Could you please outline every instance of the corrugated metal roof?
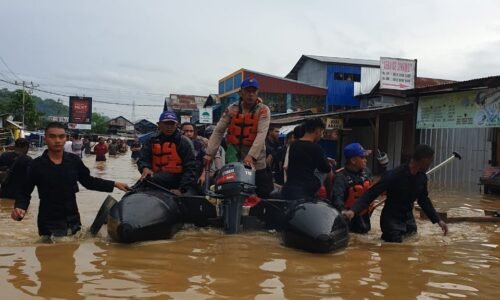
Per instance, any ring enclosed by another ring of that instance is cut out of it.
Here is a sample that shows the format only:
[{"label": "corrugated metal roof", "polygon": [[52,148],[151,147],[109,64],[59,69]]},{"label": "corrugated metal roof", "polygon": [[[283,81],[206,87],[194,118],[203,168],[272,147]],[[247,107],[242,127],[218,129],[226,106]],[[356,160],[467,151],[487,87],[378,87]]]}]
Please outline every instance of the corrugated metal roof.
[{"label": "corrugated metal roof", "polygon": [[417,77],[415,82],[416,88],[421,88],[431,86],[439,85],[444,84],[457,82],[453,80],[440,79],[421,77]]},{"label": "corrugated metal roof", "polygon": [[308,55],[304,55],[305,57],[316,60],[321,62],[330,63],[344,64],[351,65],[358,65],[365,66],[380,67],[380,61],[378,60],[356,59],[348,58],[332,57],[324,56]]},{"label": "corrugated metal roof", "polygon": [[356,66],[380,67],[380,61],[378,60],[356,59],[335,57],[322,56],[310,55],[302,55],[291,71],[284,77],[291,79],[297,79],[297,75],[298,71],[302,66],[305,62],[305,61],[309,59],[324,63],[331,64],[355,65]]},{"label": "corrugated metal roof", "polygon": [[326,88],[321,86],[318,86],[307,83],[284,77],[280,77],[278,76],[265,73],[251,70],[247,69],[244,69],[245,72],[253,73],[259,75],[277,79],[290,82],[292,83],[299,84],[316,88],[320,88],[321,89],[326,90]]},{"label": "corrugated metal roof", "polygon": [[177,110],[183,110],[181,109],[190,110],[195,110],[199,107],[203,107],[203,105],[205,102],[207,98],[206,96],[188,95],[172,94],[169,97],[169,102],[168,104],[169,108]]},{"label": "corrugated metal roof", "polygon": [[491,76],[482,78],[478,78],[464,81],[460,81],[448,83],[440,84],[432,86],[422,87],[407,91],[409,95],[410,94],[416,94],[428,92],[436,92],[448,90],[463,90],[483,87],[485,88],[490,87],[496,87],[500,86],[500,75],[496,76]]},{"label": "corrugated metal roof", "polygon": [[275,119],[271,118],[271,124],[276,125],[283,125],[294,124],[299,123],[306,119],[308,119],[320,117],[320,118],[327,117],[331,117],[348,114],[352,115],[357,114],[369,113],[384,112],[393,112],[399,110],[404,110],[409,108],[414,104],[408,103],[407,104],[397,105],[387,107],[378,107],[363,109],[357,109],[341,111],[325,113],[305,115],[301,116],[293,116],[286,118]]},{"label": "corrugated metal roof", "polygon": [[273,76],[269,76],[256,73],[249,70],[245,72],[245,78],[254,78],[259,81],[260,89],[260,93],[271,93],[301,95],[313,95],[325,97],[327,93],[327,88],[314,86],[297,81],[282,78]]},{"label": "corrugated metal roof", "polygon": [[[110,125],[117,125],[117,122],[118,123],[120,119],[124,120],[125,122],[131,125],[135,124],[133,123],[124,117],[122,116],[118,116],[118,117],[111,119],[107,122]],[[120,125],[118,125],[118,126],[122,126]]]}]

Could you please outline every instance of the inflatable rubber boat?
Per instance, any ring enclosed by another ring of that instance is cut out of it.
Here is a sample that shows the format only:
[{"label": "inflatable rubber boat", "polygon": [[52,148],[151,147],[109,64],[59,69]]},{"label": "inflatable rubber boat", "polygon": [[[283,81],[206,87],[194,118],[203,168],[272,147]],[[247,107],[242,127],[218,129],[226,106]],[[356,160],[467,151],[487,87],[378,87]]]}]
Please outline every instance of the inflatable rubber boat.
[{"label": "inflatable rubber boat", "polygon": [[246,229],[252,229],[250,224],[270,224],[274,228],[279,228],[284,245],[312,252],[329,252],[348,246],[348,225],[338,211],[324,201],[289,201],[281,199],[261,199],[255,196],[255,171],[245,168],[240,162],[224,165],[216,177],[213,190],[202,196],[176,195],[152,182],[148,181],[126,194],[118,202],[109,196],[102,205],[90,230],[95,235],[106,221],[109,237],[116,242],[127,243],[149,240],[171,239],[184,223],[191,223],[197,226],[212,226],[221,227],[228,234],[234,234]]}]

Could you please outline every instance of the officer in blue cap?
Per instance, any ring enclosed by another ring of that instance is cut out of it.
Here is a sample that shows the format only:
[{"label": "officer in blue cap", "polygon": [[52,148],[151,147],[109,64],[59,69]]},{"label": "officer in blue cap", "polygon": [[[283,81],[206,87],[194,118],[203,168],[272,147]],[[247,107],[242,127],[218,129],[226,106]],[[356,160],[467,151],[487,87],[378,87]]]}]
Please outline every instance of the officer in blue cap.
[{"label": "officer in blue cap", "polygon": [[[334,181],[332,195],[332,204],[339,212],[350,209],[359,197],[365,193],[372,186],[372,177],[367,167],[367,157],[371,154],[371,150],[364,149],[360,143],[351,143],[344,148],[343,152],[346,162],[342,171],[337,174]],[[367,209],[350,221],[350,232],[365,233],[371,229],[370,218]]]},{"label": "officer in blue cap", "polygon": [[141,173],[141,180],[148,176],[152,176],[151,180],[156,183],[168,189],[180,190],[182,194],[196,189],[197,173],[197,164],[195,158],[193,145],[190,139],[186,136],[182,135],[178,127],[178,119],[176,113],[172,111],[163,111],[159,118],[158,125],[159,131],[151,136],[151,138],[142,146],[140,157],[137,163],[138,168]]},{"label": "officer in blue cap", "polygon": [[447,225],[436,212],[429,198],[427,186],[428,181],[426,172],[432,163],[434,155],[434,149],[427,145],[417,145],[410,161],[386,172],[377,183],[362,195],[354,204],[350,209],[342,212],[347,218],[352,219],[358,217],[381,193],[386,192],[386,198],[380,219],[380,224],[382,232],[381,238],[387,242],[402,242],[404,238],[417,232],[417,225],[414,218],[413,213],[414,202],[417,201],[419,205],[432,223],[437,223],[445,235],[449,232]]},{"label": "officer in blue cap", "polygon": [[264,104],[258,96],[260,86],[258,81],[254,78],[247,78],[241,82],[240,91],[240,97],[239,101],[229,106],[225,111],[217,124],[209,141],[205,157],[205,166],[208,166],[213,159],[222,140],[227,129],[226,142],[227,146],[226,153],[226,163],[229,163],[238,161],[256,170],[256,180],[257,194],[262,197],[267,197],[273,189],[272,174],[266,167],[266,153],[265,142],[270,122],[270,110],[268,106]]}]

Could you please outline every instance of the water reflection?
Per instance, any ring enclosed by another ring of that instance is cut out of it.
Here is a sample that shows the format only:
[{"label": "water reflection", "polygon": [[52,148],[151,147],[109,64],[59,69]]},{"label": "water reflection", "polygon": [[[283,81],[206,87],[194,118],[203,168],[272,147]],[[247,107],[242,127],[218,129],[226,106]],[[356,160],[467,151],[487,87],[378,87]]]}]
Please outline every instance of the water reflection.
[{"label": "water reflection", "polygon": [[40,271],[36,273],[39,281],[40,285],[37,295],[42,297],[51,298],[76,299],[80,299],[84,298],[78,292],[82,286],[82,283],[78,281],[75,272],[76,261],[74,255],[79,246],[76,244],[62,244],[55,247],[50,245],[36,247],[35,254],[40,264]]}]

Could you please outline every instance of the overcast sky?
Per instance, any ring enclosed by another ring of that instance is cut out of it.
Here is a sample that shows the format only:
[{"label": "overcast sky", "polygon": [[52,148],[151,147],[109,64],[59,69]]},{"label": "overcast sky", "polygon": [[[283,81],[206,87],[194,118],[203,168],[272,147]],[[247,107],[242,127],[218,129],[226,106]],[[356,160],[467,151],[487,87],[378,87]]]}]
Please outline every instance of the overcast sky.
[{"label": "overcast sky", "polygon": [[[94,100],[117,102],[128,104],[157,104],[161,107],[136,107],[134,119],[148,118],[154,122],[162,109],[164,98],[171,93],[205,95],[217,92],[219,79],[240,68],[245,68],[284,77],[303,54],[365,59],[378,59],[382,56],[418,59],[418,76],[462,80],[500,74],[500,0],[466,1],[459,0],[379,1],[313,1],[273,1],[269,0],[235,1],[210,1],[88,0],[84,1],[50,0],[0,0],[0,54],[10,70],[0,60],[0,79],[32,81],[44,89],[64,94],[92,96]],[[120,115],[132,119],[132,107],[94,103],[94,110],[112,117]],[[44,99],[58,97],[36,92]],[[12,90],[13,86],[0,82],[0,88],[7,87]],[[60,97],[67,104],[69,99]]]}]

